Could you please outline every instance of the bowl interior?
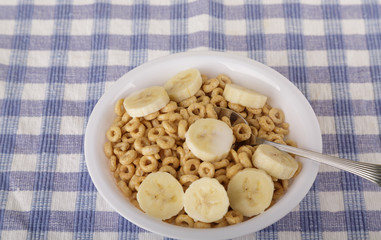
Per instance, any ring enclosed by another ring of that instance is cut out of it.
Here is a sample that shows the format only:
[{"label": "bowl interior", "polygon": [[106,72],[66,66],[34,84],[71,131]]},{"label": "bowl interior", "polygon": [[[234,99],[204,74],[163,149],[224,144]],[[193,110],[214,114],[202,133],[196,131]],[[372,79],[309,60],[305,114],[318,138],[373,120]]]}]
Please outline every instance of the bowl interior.
[{"label": "bowl interior", "polygon": [[274,223],[291,211],[303,198],[308,192],[316,177],[319,165],[311,160],[299,158],[303,165],[302,171],[294,180],[286,194],[277,203],[262,214],[240,224],[217,229],[189,229],[164,223],[145,214],[135,208],[121,193],[117,187],[110,171],[108,161],[103,152],[103,145],[106,141],[105,133],[115,118],[114,105],[117,100],[125,97],[133,92],[146,87],[157,85],[162,85],[171,77],[180,71],[190,68],[197,68],[202,73],[212,77],[222,73],[228,75],[235,83],[255,90],[268,96],[268,101],[271,105],[282,109],[290,126],[289,138],[297,142],[299,147],[315,151],[321,152],[322,146],[321,132],[315,115],[307,100],[297,88],[287,79],[269,67],[249,59],[225,53],[205,52],[190,52],[171,55],[160,58],[137,67],[120,78],[113,85],[99,100],[90,117],[86,131],[85,140],[85,158],[90,175],[98,191],[104,198],[117,212],[130,221],[139,226],[150,231],[169,237],[194,239],[195,238],[218,239],[232,238],[260,230]]}]

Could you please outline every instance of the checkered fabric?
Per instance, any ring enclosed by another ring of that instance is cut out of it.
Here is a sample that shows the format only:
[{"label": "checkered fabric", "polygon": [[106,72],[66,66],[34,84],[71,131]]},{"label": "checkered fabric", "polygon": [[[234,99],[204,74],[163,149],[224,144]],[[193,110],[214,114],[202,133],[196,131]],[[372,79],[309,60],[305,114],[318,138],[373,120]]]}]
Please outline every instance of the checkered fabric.
[{"label": "checkered fabric", "polygon": [[[152,59],[178,52],[203,50],[224,51],[252,58],[273,68],[285,76],[298,87],[310,102],[317,116],[322,130],[324,153],[364,162],[381,163],[381,2],[373,0],[254,0],[208,1],[200,0],[122,1],[91,0],[87,1],[61,0],[1,0],[0,5],[0,239],[163,239],[163,237],[139,228],[116,213],[97,192],[87,172],[83,149],[84,131],[91,111],[101,96],[117,79],[130,70]],[[381,188],[371,182],[327,166],[321,166],[317,179],[308,194],[296,208],[282,219],[268,228],[239,239],[381,239]]]}]

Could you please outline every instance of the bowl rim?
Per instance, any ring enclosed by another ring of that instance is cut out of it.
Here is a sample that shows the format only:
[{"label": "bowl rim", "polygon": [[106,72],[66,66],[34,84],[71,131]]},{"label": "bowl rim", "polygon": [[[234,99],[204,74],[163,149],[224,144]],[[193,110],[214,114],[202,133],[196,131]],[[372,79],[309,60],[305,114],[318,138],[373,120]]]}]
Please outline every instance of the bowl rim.
[{"label": "bowl rim", "polygon": [[[129,81],[130,76],[139,75],[139,72],[143,70],[165,62],[191,56],[196,57],[205,57],[218,58],[222,60],[227,59],[241,63],[244,65],[262,69],[291,90],[293,94],[296,94],[298,99],[302,101],[306,111],[312,116],[313,134],[316,139],[315,145],[310,150],[322,152],[322,140],[320,127],[316,115],[308,101],[305,97],[293,83],[275,70],[263,64],[252,59],[231,53],[208,51],[192,51],[172,54],[154,59],[143,64],[131,70],[118,79],[101,97],[93,109],[87,123],[84,140],[84,152],[86,165],[90,176],[98,192],[115,211],[129,221],[142,228],[161,235],[174,238],[189,239],[199,238],[218,239],[231,238],[253,233],[273,224],[278,221],[290,212],[299,204],[309,191],[316,178],[319,168],[319,163],[311,163],[311,172],[308,174],[309,178],[304,183],[303,188],[299,190],[299,194],[291,202],[291,206],[286,209],[278,208],[276,212],[271,211],[276,205],[258,216],[269,217],[273,220],[269,223],[265,221],[256,222],[254,227],[252,221],[254,218],[236,225],[227,226],[222,228],[202,229],[193,229],[176,226],[158,221],[150,216],[139,211],[134,206],[122,210],[115,204],[111,198],[113,194],[112,189],[103,187],[102,179],[97,177],[99,171],[91,159],[95,156],[92,153],[94,147],[89,145],[91,138],[95,136],[93,131],[97,116],[102,113],[101,105],[109,100],[106,96],[115,91],[118,91],[121,85]],[[287,194],[282,197],[287,197]]]}]

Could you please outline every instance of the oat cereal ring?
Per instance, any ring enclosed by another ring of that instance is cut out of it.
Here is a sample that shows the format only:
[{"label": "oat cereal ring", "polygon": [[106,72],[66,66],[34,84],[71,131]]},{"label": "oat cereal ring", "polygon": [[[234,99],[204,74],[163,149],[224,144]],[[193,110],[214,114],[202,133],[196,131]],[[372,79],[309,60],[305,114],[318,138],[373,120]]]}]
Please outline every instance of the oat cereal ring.
[{"label": "oat cereal ring", "polygon": [[258,115],[262,113],[262,108],[252,108],[248,107],[246,108],[248,112],[254,114],[254,115]]},{"label": "oat cereal ring", "polygon": [[231,210],[226,213],[225,217],[229,225],[231,225],[239,223],[243,221],[243,216],[241,212],[233,210]]},{"label": "oat cereal ring", "polygon": [[200,117],[196,115],[192,115],[194,116],[190,116],[188,119],[188,124],[189,126],[199,119],[200,119]]},{"label": "oat cereal ring", "polygon": [[195,228],[211,228],[211,223],[199,222],[195,222],[193,226]]},{"label": "oat cereal ring", "polygon": [[284,179],[280,181],[282,182],[281,183],[284,190],[287,191],[288,189],[289,184],[289,180],[288,179]]},{"label": "oat cereal ring", "polygon": [[136,138],[143,137],[145,134],[146,128],[144,124],[140,123],[138,127],[135,129],[129,132],[130,133],[132,137],[136,139]]},{"label": "oat cereal ring", "polygon": [[247,112],[243,111],[242,112],[238,112],[238,114],[242,116],[244,118],[248,117],[247,116]]},{"label": "oat cereal ring", "polygon": [[232,110],[238,113],[240,113],[245,110],[245,107],[239,104],[234,103],[230,102],[228,102],[228,107]]},{"label": "oat cereal ring", "polygon": [[119,188],[126,197],[129,198],[132,194],[132,192],[130,188],[129,189],[125,181],[121,180],[117,183],[117,184]]},{"label": "oat cereal ring", "polygon": [[177,176],[177,172],[172,166],[166,165],[161,167],[160,166],[159,172],[166,172],[170,174],[174,177],[176,178]]},{"label": "oat cereal ring", "polygon": [[138,189],[140,185],[145,178],[145,176],[141,176],[133,175],[128,184],[128,187],[133,191],[138,191]]},{"label": "oat cereal ring", "polygon": [[177,131],[177,126],[172,122],[167,121],[163,121],[162,124],[163,127],[167,133],[176,133]]},{"label": "oat cereal ring", "polygon": [[215,173],[215,169],[214,165],[210,162],[203,162],[199,165],[198,169],[198,173],[200,177],[208,177],[213,178]]},{"label": "oat cereal ring", "polygon": [[261,127],[264,131],[271,132],[275,127],[274,123],[271,119],[270,117],[266,116],[262,116],[261,118],[260,116],[259,123]]},{"label": "oat cereal ring", "polygon": [[267,130],[266,132],[262,127],[258,130],[258,137],[265,138],[267,138],[268,134]]},{"label": "oat cereal ring", "polygon": [[197,102],[202,104],[204,105],[209,104],[210,100],[210,97],[206,96],[202,96],[197,98]]},{"label": "oat cereal ring", "polygon": [[128,150],[124,155],[123,154],[119,160],[119,162],[123,165],[128,165],[132,163],[137,157],[138,154],[137,153],[135,150]]},{"label": "oat cereal ring", "polygon": [[207,75],[203,74],[201,74],[202,82],[204,82],[209,79]]},{"label": "oat cereal ring", "polygon": [[213,166],[214,164],[215,169],[220,169],[225,167],[229,164],[229,160],[225,158],[226,159],[223,159],[217,162],[212,162]]},{"label": "oat cereal ring", "polygon": [[215,222],[216,223],[212,225],[212,227],[216,228],[228,226],[228,223],[226,219],[224,218],[222,218],[222,219]]},{"label": "oat cereal ring", "polygon": [[260,128],[260,127],[259,123],[257,119],[248,119],[246,118],[247,123],[248,121],[249,126],[252,126],[258,129]]},{"label": "oat cereal ring", "polygon": [[214,105],[214,106],[225,107],[226,109],[227,105],[227,101],[224,98],[224,97],[220,95],[216,95],[212,97],[210,101],[210,103]]},{"label": "oat cereal ring", "polygon": [[234,164],[233,166],[227,168],[226,172],[226,176],[230,179],[242,169],[243,169],[243,165],[240,163],[236,163],[238,164]]},{"label": "oat cereal ring", "polygon": [[145,172],[152,172],[156,170],[158,166],[158,160],[152,156],[144,156],[140,159],[139,164],[140,168]]},{"label": "oat cereal ring", "polygon": [[115,155],[112,155],[110,158],[110,171],[115,172],[117,167],[117,159]]},{"label": "oat cereal ring", "polygon": [[159,147],[163,149],[169,149],[175,146],[175,139],[173,137],[167,136],[160,136],[160,137],[156,139],[156,142]]},{"label": "oat cereal ring", "polygon": [[156,127],[160,125],[160,123],[158,119],[155,119],[151,121],[152,125],[152,127]]},{"label": "oat cereal ring", "polygon": [[206,117],[209,118],[217,119],[218,117],[218,116],[212,104],[208,104],[205,106],[206,112]]},{"label": "oat cereal ring", "polygon": [[242,123],[238,123],[240,124],[236,124],[233,128],[233,133],[236,138],[237,143],[238,142],[241,142],[246,140],[250,138],[251,136],[251,129],[248,124]]},{"label": "oat cereal ring", "polygon": [[284,118],[285,118],[283,111],[277,108],[272,108],[269,112],[269,116],[273,121],[276,124],[280,124],[284,122]]},{"label": "oat cereal ring", "polygon": [[249,168],[253,167],[251,159],[250,155],[246,152],[240,152],[238,155],[238,157],[240,161],[240,162],[244,168]]},{"label": "oat cereal ring", "polygon": [[189,118],[189,114],[187,110],[188,109],[183,108],[181,109],[180,110],[180,114],[184,120],[187,120]]},{"label": "oat cereal ring", "polygon": [[181,214],[177,216],[175,222],[176,225],[184,227],[191,227],[191,229],[194,225],[194,220],[192,218],[185,214]]},{"label": "oat cereal ring", "polygon": [[148,135],[147,135],[149,140],[153,142],[154,142],[160,137],[165,135],[165,130],[162,126],[158,126],[153,128],[148,131]]},{"label": "oat cereal ring", "polygon": [[281,134],[277,134],[272,132],[268,134],[266,138],[267,140],[272,141],[279,141],[283,143],[284,144],[286,143],[283,140],[284,136]]},{"label": "oat cereal ring", "polygon": [[196,175],[198,174],[198,170],[200,165],[200,160],[198,159],[188,159],[185,163],[183,167],[184,173],[187,174]]},{"label": "oat cereal ring", "polygon": [[[135,172],[135,176],[145,176],[148,174],[138,165],[137,166]],[[140,162],[140,158],[139,161],[138,163]]]},{"label": "oat cereal ring", "polygon": [[116,144],[115,143],[113,151],[115,155],[119,158],[123,155],[124,155],[128,148],[129,148],[129,144],[125,142],[120,142]]},{"label": "oat cereal ring", "polygon": [[219,182],[219,183],[223,185],[226,190],[229,182],[229,178],[225,175],[220,175],[216,177],[215,177]]},{"label": "oat cereal ring", "polygon": [[229,117],[225,116],[223,116],[220,120],[224,122],[230,127],[232,127],[231,124]]},{"label": "oat cereal ring", "polygon": [[268,115],[271,108],[271,106],[270,105],[266,103],[262,108],[262,112],[264,115]]},{"label": "oat cereal ring", "polygon": [[194,97],[195,96],[198,98],[206,95],[205,92],[200,89],[195,93]]},{"label": "oat cereal ring", "polygon": [[224,91],[222,88],[218,87],[216,88],[212,91],[210,95],[212,98],[217,95],[223,96],[221,95],[223,95],[223,91]]},{"label": "oat cereal ring", "polygon": [[209,93],[213,91],[214,89],[218,87],[219,83],[219,81],[217,79],[213,78],[211,79],[207,79],[205,83],[203,83],[202,89],[205,93]]},{"label": "oat cereal ring", "polygon": [[216,77],[217,79],[218,81],[219,79],[219,87],[224,88],[225,88],[225,85],[229,83],[232,83],[231,79],[226,75],[224,74],[220,74]]},{"label": "oat cereal ring", "polygon": [[187,110],[191,118],[191,116],[200,116],[198,117],[203,118],[205,117],[206,109],[205,111],[205,106],[203,104],[199,103],[192,103],[188,108]]},{"label": "oat cereal ring", "polygon": [[194,96],[192,96],[184,100],[179,103],[180,107],[188,108],[186,107],[188,107],[193,103],[197,102],[197,98]]},{"label": "oat cereal ring", "polygon": [[179,113],[175,113],[171,112],[172,113],[167,113],[161,114],[156,118],[160,121],[173,121],[171,122],[182,119],[182,117]]},{"label": "oat cereal ring", "polygon": [[287,145],[295,147],[297,147],[297,146],[296,142],[290,139],[288,139],[285,141]]},{"label": "oat cereal ring", "polygon": [[122,133],[121,134],[121,130],[120,128],[116,126],[111,126],[113,127],[110,127],[106,133],[106,135],[107,139],[111,142],[116,142],[121,139]]},{"label": "oat cereal ring", "polygon": [[126,123],[132,119],[132,118],[126,111],[122,116],[121,121]]},{"label": "oat cereal ring", "polygon": [[286,129],[279,127],[276,126],[273,131],[278,134],[288,135],[289,134],[289,130],[287,129]]},{"label": "oat cereal ring", "polygon": [[199,179],[200,178],[196,175],[190,174],[186,174],[182,175],[179,179],[179,182],[183,185],[189,185],[195,181]]},{"label": "oat cereal ring", "polygon": [[148,120],[144,120],[140,122],[142,123],[142,125],[143,123],[146,128],[146,130],[148,130],[152,128],[153,128],[152,123]]},{"label": "oat cereal ring", "polygon": [[167,165],[173,167],[175,169],[177,169],[179,167],[180,163],[179,159],[177,157],[173,156],[169,156],[165,157],[162,161],[162,165],[165,166]]},{"label": "oat cereal ring", "polygon": [[134,118],[132,119],[124,125],[124,127],[127,132],[129,132],[133,131],[139,127],[141,123],[140,122],[139,118]]},{"label": "oat cereal ring", "polygon": [[177,103],[174,101],[170,101],[167,105],[160,110],[162,113],[166,113],[174,111],[177,109]]},{"label": "oat cereal ring", "polygon": [[221,168],[221,169],[216,170],[214,176],[215,178],[221,175],[226,175],[226,169],[225,168]]},{"label": "oat cereal ring", "polygon": [[237,151],[238,154],[242,152],[246,152],[249,156],[252,156],[253,155],[252,146],[248,145],[242,145],[244,146],[240,146]]},{"label": "oat cereal ring", "polygon": [[116,103],[114,107],[114,111],[118,116],[122,116],[124,114],[125,110],[123,105],[124,99],[122,98],[123,99],[119,99]]},{"label": "oat cereal ring", "polygon": [[146,146],[142,148],[142,154],[145,156],[150,155],[154,155],[158,153],[159,153],[160,149],[161,148],[157,145],[148,145],[150,146]]},{"label": "oat cereal ring", "polygon": [[135,150],[140,153],[142,152],[143,147],[150,145],[150,144],[149,140],[145,137],[140,137],[135,140],[133,145]]},{"label": "oat cereal ring", "polygon": [[135,166],[132,164],[128,164],[130,165],[123,165],[120,167],[120,171],[119,173],[120,179],[125,180],[123,181],[127,181],[131,179],[135,172]]},{"label": "oat cereal ring", "polygon": [[229,152],[228,159],[232,160],[235,162],[233,163],[238,163],[240,162],[238,156],[237,152],[233,149],[232,148]]},{"label": "oat cereal ring", "polygon": [[113,154],[113,147],[111,142],[106,142],[104,145],[104,152],[107,158],[110,158]]},{"label": "oat cereal ring", "polygon": [[187,131],[188,126],[188,122],[185,120],[183,119],[179,121],[178,126],[177,133],[178,131],[178,137],[181,139],[185,139],[185,134]]},{"label": "oat cereal ring", "polygon": [[160,113],[159,111],[155,111],[155,112],[149,114],[145,116],[144,115],[144,119],[150,121],[157,118],[158,117]]},{"label": "oat cereal ring", "polygon": [[293,178],[297,176],[301,171],[302,167],[302,163],[300,162],[298,162],[298,168],[293,176]]},{"label": "oat cereal ring", "polygon": [[275,190],[273,195],[273,199],[276,200],[280,198],[280,197],[284,195],[284,190],[282,185],[278,182],[274,182],[274,188]]}]

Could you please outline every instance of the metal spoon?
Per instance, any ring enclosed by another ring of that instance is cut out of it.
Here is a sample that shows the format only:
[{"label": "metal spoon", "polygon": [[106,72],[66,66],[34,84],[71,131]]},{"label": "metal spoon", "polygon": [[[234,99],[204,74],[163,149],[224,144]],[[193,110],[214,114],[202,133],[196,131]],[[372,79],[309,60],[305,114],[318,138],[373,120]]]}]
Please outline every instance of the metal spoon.
[{"label": "metal spoon", "polygon": [[[251,145],[266,144],[273,146],[283,151],[290,153],[322,163],[351,173],[364,178],[381,186],[381,165],[354,161],[337,157],[326,155],[316,152],[285,145],[280,144],[263,139],[252,135],[250,139],[246,143]],[[247,122],[241,115],[234,111],[226,108],[214,107],[214,108],[220,120],[224,116],[228,117],[233,125],[239,123],[243,123],[248,124]]]}]

